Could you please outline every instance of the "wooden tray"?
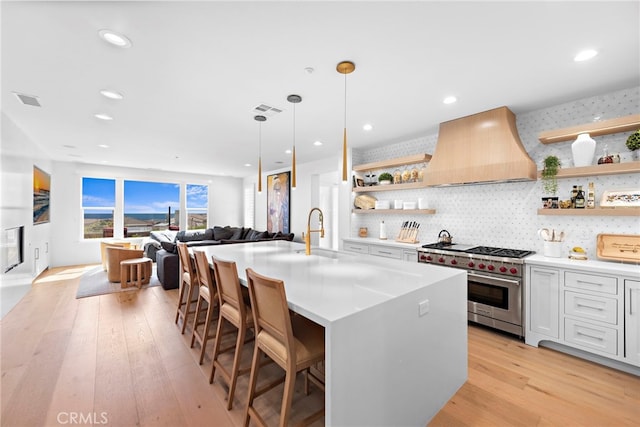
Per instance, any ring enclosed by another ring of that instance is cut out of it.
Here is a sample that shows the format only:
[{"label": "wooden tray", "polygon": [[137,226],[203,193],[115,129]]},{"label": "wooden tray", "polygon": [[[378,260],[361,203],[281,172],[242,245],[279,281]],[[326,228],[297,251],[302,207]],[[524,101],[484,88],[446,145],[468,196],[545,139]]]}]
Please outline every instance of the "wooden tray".
[{"label": "wooden tray", "polygon": [[601,259],[614,260],[618,261],[640,263],[640,235],[603,234],[597,234],[597,257]]}]

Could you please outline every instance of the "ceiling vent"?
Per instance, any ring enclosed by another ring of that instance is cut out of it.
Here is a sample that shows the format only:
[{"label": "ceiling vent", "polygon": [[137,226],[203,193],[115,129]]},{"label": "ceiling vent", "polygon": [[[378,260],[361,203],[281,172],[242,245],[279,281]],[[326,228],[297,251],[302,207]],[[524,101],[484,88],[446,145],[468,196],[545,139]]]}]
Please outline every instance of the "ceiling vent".
[{"label": "ceiling vent", "polygon": [[39,102],[38,97],[24,94],[15,92],[13,92],[20,102],[25,105],[29,105],[37,107],[41,107],[41,105]]},{"label": "ceiling vent", "polygon": [[274,107],[270,106],[266,104],[260,104],[253,109],[253,112],[256,113],[264,115],[270,117],[274,116],[274,115],[282,112],[284,110]]}]

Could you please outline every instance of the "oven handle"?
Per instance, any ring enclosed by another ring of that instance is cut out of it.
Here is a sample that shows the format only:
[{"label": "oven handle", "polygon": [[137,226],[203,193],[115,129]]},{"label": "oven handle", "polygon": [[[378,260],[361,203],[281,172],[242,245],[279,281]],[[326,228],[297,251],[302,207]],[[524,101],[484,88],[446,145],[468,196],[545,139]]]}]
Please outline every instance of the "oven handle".
[{"label": "oven handle", "polygon": [[469,271],[468,276],[473,279],[482,280],[484,283],[498,285],[503,285],[508,284],[518,286],[520,285],[520,280],[513,280],[501,278],[485,276]]}]

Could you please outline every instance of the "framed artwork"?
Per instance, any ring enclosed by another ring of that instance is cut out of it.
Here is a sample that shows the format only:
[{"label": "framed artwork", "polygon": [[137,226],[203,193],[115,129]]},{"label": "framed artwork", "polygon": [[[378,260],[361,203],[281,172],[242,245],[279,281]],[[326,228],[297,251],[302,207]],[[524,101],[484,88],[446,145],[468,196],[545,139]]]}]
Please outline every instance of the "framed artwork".
[{"label": "framed artwork", "polygon": [[50,191],[51,179],[50,175],[34,165],[33,180],[33,223],[36,224],[46,223],[50,222]]},{"label": "framed artwork", "polygon": [[353,187],[364,187],[365,185],[364,179],[358,175],[353,175]]},{"label": "framed artwork", "polygon": [[267,176],[267,230],[271,233],[281,232],[285,234],[290,233],[290,171]]}]

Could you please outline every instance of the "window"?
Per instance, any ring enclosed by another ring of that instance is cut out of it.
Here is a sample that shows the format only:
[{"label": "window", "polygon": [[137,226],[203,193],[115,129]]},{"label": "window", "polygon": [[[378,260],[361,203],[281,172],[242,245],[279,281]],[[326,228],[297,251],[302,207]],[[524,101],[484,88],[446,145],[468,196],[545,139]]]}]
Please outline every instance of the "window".
[{"label": "window", "polygon": [[187,222],[187,229],[205,229],[207,226],[208,196],[208,186],[204,185],[186,184],[186,200]]},{"label": "window", "polygon": [[114,212],[115,202],[115,180],[111,179],[106,179],[90,178],[84,177],[82,183],[82,205],[84,222],[83,235],[85,239],[109,237],[113,237]]},{"label": "window", "polygon": [[179,205],[180,189],[178,184],[140,181],[124,181],[124,226],[126,230],[125,237],[138,237],[149,236],[152,230],[178,229],[179,219]]}]

